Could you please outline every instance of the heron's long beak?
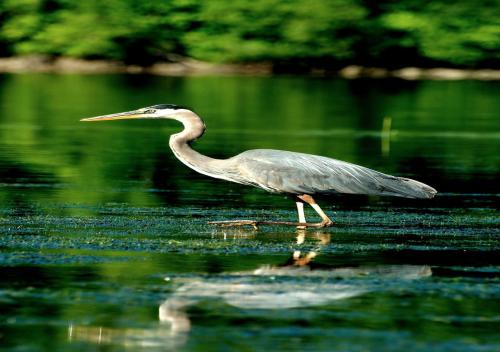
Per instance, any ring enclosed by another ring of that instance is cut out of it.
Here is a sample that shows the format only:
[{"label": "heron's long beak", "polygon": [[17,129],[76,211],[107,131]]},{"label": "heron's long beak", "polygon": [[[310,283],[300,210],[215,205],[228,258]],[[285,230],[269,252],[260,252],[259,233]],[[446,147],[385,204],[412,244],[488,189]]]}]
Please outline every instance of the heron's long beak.
[{"label": "heron's long beak", "polygon": [[142,113],[142,112],[138,110],[133,110],[135,111],[131,111],[100,116],[88,118],[81,119],[80,121],[90,122],[93,121],[117,120],[120,119],[130,119],[146,117],[146,115]]}]

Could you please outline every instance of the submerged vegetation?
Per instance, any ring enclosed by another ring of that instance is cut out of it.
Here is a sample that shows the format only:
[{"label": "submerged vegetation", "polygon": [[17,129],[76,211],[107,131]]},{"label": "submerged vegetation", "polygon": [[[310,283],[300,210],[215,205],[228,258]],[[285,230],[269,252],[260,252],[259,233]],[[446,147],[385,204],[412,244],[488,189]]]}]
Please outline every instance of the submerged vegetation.
[{"label": "submerged vegetation", "polygon": [[472,0],[449,1],[383,0],[374,2],[366,0],[328,0],[322,1],[296,0],[287,1],[271,0],[235,0],[230,2],[219,0],[173,0],[167,1],[109,0],[105,1],[47,0],[6,0],[0,3],[0,56],[43,54],[54,57],[61,56],[94,59],[112,59],[134,64],[147,65],[153,62],[175,60],[180,56],[215,62],[271,62],[278,69],[288,70],[314,67],[325,68],[336,68],[346,64],[372,65],[396,68],[413,65],[420,66],[497,67],[500,57],[500,24],[498,17],[500,3],[495,0],[483,0],[480,5]]}]

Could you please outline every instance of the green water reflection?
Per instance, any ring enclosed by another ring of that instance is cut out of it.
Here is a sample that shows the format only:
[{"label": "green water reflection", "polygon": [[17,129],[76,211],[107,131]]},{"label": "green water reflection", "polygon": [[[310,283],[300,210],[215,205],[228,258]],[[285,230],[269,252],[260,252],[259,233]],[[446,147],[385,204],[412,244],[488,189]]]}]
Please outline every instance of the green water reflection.
[{"label": "green water reflection", "polygon": [[[448,350],[495,350],[499,348],[500,267],[498,206],[500,159],[500,82],[447,81],[354,80],[296,77],[168,77],[104,75],[0,75],[0,347],[9,350],[95,350],[97,344],[109,349],[260,350]],[[80,118],[127,110],[159,103],[174,103],[192,107],[206,120],[207,132],[194,148],[211,156],[223,158],[253,148],[285,149],[334,157],[390,173],[415,178],[434,186],[441,193],[432,201],[339,196],[321,200],[322,207],[337,220],[337,226],[322,233],[311,232],[298,244],[294,228],[219,231],[206,225],[206,220],[238,218],[295,219],[294,204],[285,198],[198,175],[176,160],[168,148],[168,136],[181,128],[172,121],[122,121],[88,124],[77,122]],[[294,252],[318,254],[302,269],[294,265]],[[391,131],[382,131],[383,120],[390,118]],[[168,315],[160,316],[169,301]]]},{"label": "green water reflection", "polygon": [[[61,201],[93,204],[111,201],[150,205],[183,201],[198,189],[205,190],[207,202],[228,190],[239,192],[240,188],[212,181],[191,172],[173,158],[167,144],[168,135],[180,129],[175,123],[152,121],[131,121],[102,124],[80,124],[78,118],[99,114],[126,110],[161,102],[172,102],[192,106],[205,120],[208,127],[207,133],[196,146],[200,151],[218,157],[226,157],[247,149],[263,147],[301,151],[339,158],[400,175],[413,176],[434,186],[443,193],[499,193],[496,178],[499,169],[500,121],[498,117],[500,84],[493,82],[419,82],[393,81],[352,81],[300,78],[255,78],[223,77],[167,78],[132,76],[19,75],[2,77],[1,86],[0,118],[2,182],[7,187],[14,183],[35,184],[39,187],[29,191],[31,202]],[[381,132],[383,117],[392,117],[392,130],[389,136]],[[143,193],[144,188],[166,190],[169,196]],[[7,202],[17,197],[6,189],[0,193]],[[384,142],[389,144],[384,152],[382,146]]]}]

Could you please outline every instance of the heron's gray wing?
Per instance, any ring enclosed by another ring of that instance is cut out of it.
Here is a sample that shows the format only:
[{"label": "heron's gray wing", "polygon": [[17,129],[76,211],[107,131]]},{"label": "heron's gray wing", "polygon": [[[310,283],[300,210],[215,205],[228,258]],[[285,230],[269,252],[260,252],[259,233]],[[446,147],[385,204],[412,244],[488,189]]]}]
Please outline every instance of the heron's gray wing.
[{"label": "heron's gray wing", "polygon": [[392,176],[354,164],[338,160],[320,156],[278,150],[261,149],[247,151],[230,159],[238,169],[239,178],[238,182],[257,186],[272,192],[299,194],[317,194],[340,193],[380,195],[388,195],[415,198],[432,198],[436,192],[433,188],[417,181],[406,178]]}]

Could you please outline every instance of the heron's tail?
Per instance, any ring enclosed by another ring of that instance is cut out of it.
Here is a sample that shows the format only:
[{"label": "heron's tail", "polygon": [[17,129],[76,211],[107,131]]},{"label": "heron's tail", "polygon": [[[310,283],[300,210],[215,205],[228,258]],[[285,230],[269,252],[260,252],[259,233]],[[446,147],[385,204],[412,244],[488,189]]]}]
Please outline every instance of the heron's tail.
[{"label": "heron's tail", "polygon": [[412,179],[401,177],[397,177],[385,175],[380,185],[380,190],[382,195],[390,195],[409,198],[417,198],[428,199],[433,198],[437,194],[437,190],[430,186],[418,181]]}]

